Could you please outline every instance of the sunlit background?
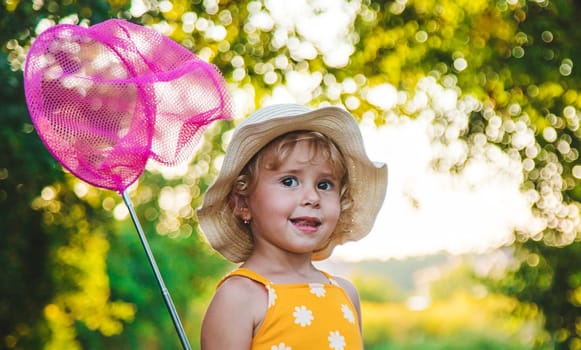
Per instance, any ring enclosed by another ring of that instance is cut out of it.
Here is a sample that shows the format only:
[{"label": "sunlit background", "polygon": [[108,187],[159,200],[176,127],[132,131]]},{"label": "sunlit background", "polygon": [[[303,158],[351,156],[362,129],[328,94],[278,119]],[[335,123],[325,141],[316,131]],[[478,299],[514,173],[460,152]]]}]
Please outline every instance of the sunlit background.
[{"label": "sunlit background", "polygon": [[[430,77],[419,81],[414,95],[409,95],[386,82],[360,91],[363,98],[386,113],[385,125],[376,127],[373,114],[362,116],[362,131],[371,160],[387,163],[390,170],[387,197],[374,229],[368,238],[359,243],[337,248],[335,258],[351,260],[401,258],[444,252],[456,254],[475,252],[481,253],[512,243],[515,229],[531,235],[541,232],[546,225],[531,213],[532,199],[521,191],[523,169],[521,164],[499,150],[489,147],[484,151],[488,154],[470,160],[460,174],[434,171],[433,162],[438,158],[450,163],[462,162],[468,158],[468,145],[459,138],[466,130],[470,113],[481,108],[480,102],[468,97],[459,98],[459,88],[442,86]],[[268,12],[258,11],[250,18],[249,25],[266,30],[275,30],[274,39],[279,46],[287,45],[294,59],[312,59],[320,54],[329,67],[345,67],[354,49],[347,29],[353,27],[359,3],[337,1],[265,1]],[[300,73],[286,75],[287,83],[274,88],[271,97],[265,99],[264,104],[279,103],[309,103],[323,82],[329,85],[330,94],[356,93],[359,87],[355,79],[366,79],[361,76],[347,78],[341,82],[324,82],[326,77],[318,72]],[[235,91],[236,105],[243,117],[254,109],[253,98],[243,91]],[[521,129],[516,136],[523,147],[534,145],[534,136],[530,130]],[[445,131],[434,124],[435,114],[447,115],[453,122]],[[345,99],[346,108],[357,109],[360,103],[357,97]],[[419,116],[412,120],[397,111],[397,107],[414,112]],[[449,145],[438,144],[435,140],[439,133],[445,132]],[[453,61],[460,71],[468,64],[463,58]],[[296,29],[305,40],[301,42],[288,36]],[[277,58],[274,63],[285,67],[288,63],[285,58]],[[491,123],[493,133],[502,127],[500,118],[496,124]],[[270,79],[267,72],[263,80]]]},{"label": "sunlit background", "polygon": [[288,101],[312,106],[339,105],[358,119],[370,159],[388,164],[389,178],[385,201],[372,232],[361,241],[344,244],[321,268],[350,277],[361,292],[365,349],[581,349],[581,263],[580,222],[581,178],[580,143],[581,75],[577,70],[581,32],[574,29],[581,12],[579,4],[564,0],[472,0],[450,1],[418,0],[375,1],[371,0],[262,1],[172,0],[68,1],[3,1],[0,14],[2,105],[0,148],[0,261],[6,269],[0,280],[0,349],[154,349],[179,348],[178,340],[119,194],[92,187],[64,172],[43,148],[29,119],[23,95],[22,70],[30,42],[38,34],[60,22],[88,26],[118,16],[156,29],[219,67],[230,87],[235,105],[234,121],[217,123],[208,129],[190,162],[168,169],[151,162],[130,193],[193,347],[198,348],[200,321],[217,282],[233,266],[213,252],[200,234],[195,215],[204,192],[215,177],[234,126],[260,106]]},{"label": "sunlit background", "polygon": [[[501,152],[494,152],[491,159],[472,159],[460,174],[443,173],[434,170],[432,166],[435,157],[466,157],[466,149],[458,139],[452,149],[432,143],[430,137],[435,131],[428,116],[411,121],[405,118],[394,120],[392,124],[376,128],[364,122],[362,126],[364,138],[371,158],[389,164],[389,185],[385,201],[375,226],[370,235],[359,243],[346,245],[337,249],[338,257],[350,260],[401,258],[444,252],[453,254],[482,253],[513,243],[515,229],[531,235],[541,231],[544,227],[542,220],[535,218],[531,211],[531,202],[520,190],[522,179],[522,166]],[[446,99],[436,85],[432,87],[435,99]],[[468,118],[459,113],[456,118]],[[455,109],[455,101],[450,101]]]}]

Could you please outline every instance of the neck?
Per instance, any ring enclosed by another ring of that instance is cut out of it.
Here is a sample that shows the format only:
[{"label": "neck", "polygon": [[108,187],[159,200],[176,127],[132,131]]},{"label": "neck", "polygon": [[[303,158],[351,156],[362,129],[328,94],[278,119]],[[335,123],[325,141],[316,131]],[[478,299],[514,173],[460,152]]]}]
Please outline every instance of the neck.
[{"label": "neck", "polygon": [[320,280],[322,275],[315,267],[312,263],[310,254],[306,255],[293,255],[271,256],[254,252],[242,266],[258,272],[259,273],[275,283],[305,283],[316,282]]}]

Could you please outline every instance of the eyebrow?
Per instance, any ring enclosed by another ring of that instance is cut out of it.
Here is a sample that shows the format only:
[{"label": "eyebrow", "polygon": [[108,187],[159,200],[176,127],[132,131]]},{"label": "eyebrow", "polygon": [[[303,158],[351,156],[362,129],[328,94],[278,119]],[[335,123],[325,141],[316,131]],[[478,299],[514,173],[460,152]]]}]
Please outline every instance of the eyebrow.
[{"label": "eyebrow", "polygon": [[[335,181],[340,181],[341,177],[341,176],[338,172],[334,171],[333,172],[331,168],[331,171],[325,171],[318,173],[318,177],[331,179]],[[271,169],[271,171],[285,173],[295,175],[299,175],[304,171],[301,169],[297,169],[293,168],[289,169],[284,169],[281,167],[277,168],[279,169]]]}]

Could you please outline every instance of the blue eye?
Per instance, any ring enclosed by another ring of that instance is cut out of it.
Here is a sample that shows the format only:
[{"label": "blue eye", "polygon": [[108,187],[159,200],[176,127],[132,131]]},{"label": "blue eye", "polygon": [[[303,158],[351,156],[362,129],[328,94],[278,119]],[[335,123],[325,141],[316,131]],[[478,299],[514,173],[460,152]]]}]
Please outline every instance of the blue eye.
[{"label": "blue eye", "polygon": [[332,182],[327,180],[323,180],[317,184],[317,188],[321,190],[331,190],[334,186]]},{"label": "blue eye", "polygon": [[291,176],[287,176],[289,177],[284,177],[281,181],[281,183],[285,186],[290,187],[294,187],[298,186],[298,182],[296,178]]}]

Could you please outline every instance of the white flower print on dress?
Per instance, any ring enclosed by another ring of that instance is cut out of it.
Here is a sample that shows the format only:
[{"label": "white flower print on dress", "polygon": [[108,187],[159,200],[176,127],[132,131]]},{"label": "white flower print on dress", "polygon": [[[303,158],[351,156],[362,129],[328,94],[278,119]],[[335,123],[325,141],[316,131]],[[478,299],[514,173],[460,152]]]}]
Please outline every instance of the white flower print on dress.
[{"label": "white flower print on dress", "polygon": [[280,344],[272,346],[271,349],[272,350],[291,350],[293,349],[289,346],[285,346],[287,345],[283,343],[280,343]]},{"label": "white flower print on dress", "polygon": [[341,335],[339,331],[331,331],[329,334],[328,338],[329,342],[329,347],[335,350],[344,350],[346,344],[345,343],[344,337]]},{"label": "white flower print on dress", "polygon": [[323,284],[317,283],[311,283],[310,285],[309,283],[310,289],[310,293],[314,294],[315,295],[319,298],[321,298],[325,296],[326,295],[326,291]]},{"label": "white flower print on dress", "polygon": [[269,285],[266,285],[266,288],[268,292],[268,308],[272,307],[276,303],[277,295],[275,289]]},{"label": "white flower print on dress", "polygon": [[292,316],[296,317],[294,322],[301,325],[301,327],[310,326],[311,322],[314,318],[312,312],[303,305],[304,306],[296,306]]},{"label": "white flower print on dress", "polygon": [[354,324],[355,322],[355,318],[353,313],[349,306],[345,304],[342,304],[341,307],[343,314],[344,318],[348,320],[351,324]]}]

